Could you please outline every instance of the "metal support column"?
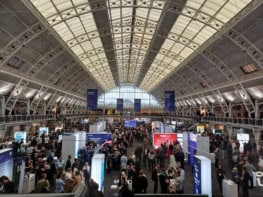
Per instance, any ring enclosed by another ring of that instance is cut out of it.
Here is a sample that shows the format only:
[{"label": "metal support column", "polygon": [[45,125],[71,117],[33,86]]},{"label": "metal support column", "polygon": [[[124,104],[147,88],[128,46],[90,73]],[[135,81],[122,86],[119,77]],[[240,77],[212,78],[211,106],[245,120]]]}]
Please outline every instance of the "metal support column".
[{"label": "metal support column", "polygon": [[0,115],[5,115],[5,96],[2,96],[1,103],[1,114]]},{"label": "metal support column", "polygon": [[30,106],[31,104],[30,99],[27,99],[27,115],[30,115]]},{"label": "metal support column", "polygon": [[255,117],[256,119],[260,118],[259,107],[259,105],[258,100],[255,100]]},{"label": "metal support column", "polygon": [[229,103],[228,106],[228,117],[232,117],[232,103]]}]

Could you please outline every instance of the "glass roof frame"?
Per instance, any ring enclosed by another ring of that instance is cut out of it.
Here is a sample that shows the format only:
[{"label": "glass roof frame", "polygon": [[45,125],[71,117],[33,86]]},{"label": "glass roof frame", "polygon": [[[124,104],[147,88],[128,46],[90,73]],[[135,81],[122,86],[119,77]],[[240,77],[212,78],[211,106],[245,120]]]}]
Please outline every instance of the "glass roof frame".
[{"label": "glass roof frame", "polygon": [[[172,45],[173,46],[165,47],[165,45],[168,45],[169,39],[166,39],[161,48],[160,52],[168,49],[169,52],[174,52],[178,55],[174,58],[178,61],[177,62],[171,61],[168,67],[173,67],[174,69],[178,66],[203,44],[218,31],[220,31],[221,27],[227,23],[233,17],[229,17],[225,23],[221,20],[215,17],[223,10],[223,8],[232,1],[222,1],[223,5],[219,6],[219,9],[215,11],[213,16],[210,16],[202,11],[206,4],[211,2],[208,0],[202,0],[203,2],[196,6],[201,6],[194,10],[190,5],[188,9],[189,9],[195,12],[195,14],[191,15],[192,13],[186,10],[187,5],[190,1],[190,4],[194,2],[193,0],[188,0],[185,7],[183,9],[182,13],[185,13],[185,15],[180,15],[174,25],[169,34],[173,33],[178,35],[177,41],[181,39],[182,36],[187,38],[186,33],[188,33],[187,29],[191,24],[198,23],[203,24],[202,28],[201,28],[194,34],[193,34],[191,38],[188,38],[188,41],[184,40],[185,44],[183,44],[183,48],[180,49],[175,52],[178,47],[180,48],[177,43],[180,42],[173,42]],[[155,86],[168,76],[170,72],[166,64],[162,64],[160,63],[158,67],[155,68],[153,63],[150,68],[146,74],[140,86],[142,88],[148,90],[146,91],[151,91]],[[203,33],[201,36],[205,37],[204,40],[199,43],[194,40],[198,37],[205,28],[209,29],[214,31],[207,36]],[[183,16],[184,17],[189,19],[185,26],[180,33],[177,33],[179,24],[181,24]],[[194,45],[195,50],[192,50],[189,46],[191,43],[193,47]],[[198,45],[193,44],[192,41],[194,41],[198,43]],[[151,74],[153,73],[158,73],[158,76]],[[157,59],[160,54],[156,55],[156,59]],[[182,51],[186,54],[181,55]],[[179,54],[181,57],[177,58]],[[199,18],[201,20],[195,20]],[[167,57],[163,57],[163,60]],[[173,63],[173,66],[170,65]],[[250,0],[247,1],[250,2]]]},{"label": "glass roof frame", "polygon": [[[30,0],[44,17],[52,28],[63,23],[70,29],[68,22],[73,25],[74,18],[79,18],[80,22],[82,16],[90,15],[92,18],[92,11],[96,11],[96,9],[107,9],[110,16],[115,14],[115,18],[110,17],[111,34],[114,41],[114,49],[119,70],[120,82],[126,82],[135,83],[138,78],[138,74],[142,71],[143,62],[145,61],[145,51],[149,50],[150,42],[143,42],[144,39],[149,40],[153,37],[164,7],[165,0],[151,0],[137,1],[138,5],[133,5],[133,1],[127,0],[107,0],[107,7],[91,9],[87,0],[56,0],[55,10],[50,4],[54,5],[54,0],[41,0],[41,4],[39,0]],[[203,0],[197,3],[196,0],[187,0],[186,4],[179,16],[172,29],[168,34],[164,43],[155,59],[140,85],[141,88],[150,91],[159,83],[163,80],[180,65],[194,52],[220,29],[247,5],[252,1],[250,0],[234,0],[213,2],[210,0]],[[87,31],[82,21],[82,26],[84,30],[83,34],[74,35],[72,39],[64,41],[70,47],[80,60],[94,76],[102,86],[106,90],[116,86],[114,82],[106,55],[100,40],[101,36],[94,24],[92,31]],[[152,20],[155,16],[149,17],[151,10],[159,10],[159,15]],[[130,18],[134,18],[135,22],[133,26],[129,23],[124,23],[124,21]],[[135,8],[138,13],[134,16],[129,12]],[[130,41],[132,37],[132,42],[129,47],[123,47]],[[90,42],[93,47],[88,46],[85,42]],[[120,33],[114,30],[121,29]],[[146,14],[142,11],[149,10]],[[62,24],[60,28],[66,28]],[[138,40],[134,44],[134,38]],[[123,31],[128,28],[131,30]],[[179,12],[175,10],[168,11]],[[122,42],[127,39],[126,43]],[[181,28],[180,32],[177,31]]]}]

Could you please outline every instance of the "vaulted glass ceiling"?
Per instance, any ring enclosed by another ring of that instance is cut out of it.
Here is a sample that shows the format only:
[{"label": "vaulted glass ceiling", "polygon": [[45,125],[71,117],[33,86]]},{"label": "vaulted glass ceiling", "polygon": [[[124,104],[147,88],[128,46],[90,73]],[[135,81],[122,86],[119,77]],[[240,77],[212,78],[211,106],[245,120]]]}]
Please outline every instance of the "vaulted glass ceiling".
[{"label": "vaulted glass ceiling", "polygon": [[[111,89],[123,83],[131,83],[136,84],[145,90],[150,91],[170,74],[201,46],[218,31],[248,4],[252,0],[187,0],[183,8],[179,11],[168,6],[171,1],[159,0],[106,0],[106,7],[100,7],[99,0],[95,1],[81,0],[30,0],[45,19],[49,25],[60,37],[76,56],[79,60],[97,80],[104,90]],[[111,31],[111,35],[113,42],[113,49],[105,48],[101,38],[104,35],[98,31],[97,26],[100,21],[95,21],[93,13],[102,9],[107,10]],[[151,43],[156,35],[156,29],[165,26],[166,21],[162,21],[162,16],[167,12],[172,12],[179,14],[165,40],[160,46],[152,46]],[[108,50],[113,50],[115,55],[117,66],[119,81],[115,81],[109,62],[112,60],[106,54]],[[146,60],[147,53],[159,47],[158,53],[148,70],[144,67]],[[145,75],[141,83],[137,84],[141,73]],[[91,6],[89,2],[98,2],[98,6]]]}]

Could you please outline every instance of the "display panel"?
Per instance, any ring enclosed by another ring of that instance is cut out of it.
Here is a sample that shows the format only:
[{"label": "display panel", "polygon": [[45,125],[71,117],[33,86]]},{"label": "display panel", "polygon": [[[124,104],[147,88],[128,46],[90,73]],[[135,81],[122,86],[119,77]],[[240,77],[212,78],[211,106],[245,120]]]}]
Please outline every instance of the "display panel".
[{"label": "display panel", "polygon": [[247,143],[248,143],[249,139],[249,134],[243,133],[237,133],[237,140],[239,141],[240,145],[239,151],[242,152],[244,151],[244,144]]},{"label": "display panel", "polygon": [[125,120],[124,123],[124,127],[127,128],[136,128],[137,126],[137,121],[135,120]]},{"label": "display panel", "polygon": [[26,144],[27,143],[26,138],[27,138],[27,134],[26,131],[18,131],[14,132],[14,138],[19,144],[23,139],[23,143]]},{"label": "display panel", "polygon": [[99,189],[98,190],[103,192],[104,190],[104,176],[105,162],[104,164],[105,159],[105,155],[103,154],[95,154],[92,159],[91,172],[91,178],[99,185]]},{"label": "display panel", "polygon": [[191,166],[192,164],[193,166],[194,155],[196,152],[197,145],[196,141],[197,139],[197,135],[192,133],[188,133],[188,160]]},{"label": "display panel", "polygon": [[49,128],[47,127],[40,127],[39,130],[39,136],[41,136],[45,133],[47,136],[49,133]]},{"label": "display panel", "polygon": [[220,129],[213,129],[213,134],[218,135],[222,135],[222,130]]},{"label": "display panel", "polygon": [[177,134],[175,133],[168,133],[162,134],[158,133],[154,133],[153,136],[153,146],[156,148],[161,147],[161,143],[162,145],[165,141],[168,144],[170,144],[170,142],[173,142],[177,140]]},{"label": "display panel", "polygon": [[0,150],[0,177],[3,176],[7,176],[12,182],[13,178],[13,154],[12,149],[2,149],[4,150]]},{"label": "display panel", "polygon": [[210,197],[212,197],[212,187],[211,164],[211,160],[203,156],[197,155],[194,157],[193,176],[193,183],[194,193],[197,194],[205,194],[209,196]]},{"label": "display panel", "polygon": [[203,125],[198,125],[197,128],[197,133],[203,134],[205,131],[205,126]]},{"label": "display panel", "polygon": [[112,139],[112,134],[110,133],[87,133],[86,136],[86,141],[93,141],[97,143],[98,144],[102,144],[108,141],[111,141]]},{"label": "display panel", "polygon": [[193,168],[194,173],[193,174],[193,183],[194,193],[199,194],[201,194],[201,160],[196,157],[194,157]]},{"label": "display panel", "polygon": [[98,90],[96,89],[87,89],[87,110],[92,110],[97,109],[98,92]]}]

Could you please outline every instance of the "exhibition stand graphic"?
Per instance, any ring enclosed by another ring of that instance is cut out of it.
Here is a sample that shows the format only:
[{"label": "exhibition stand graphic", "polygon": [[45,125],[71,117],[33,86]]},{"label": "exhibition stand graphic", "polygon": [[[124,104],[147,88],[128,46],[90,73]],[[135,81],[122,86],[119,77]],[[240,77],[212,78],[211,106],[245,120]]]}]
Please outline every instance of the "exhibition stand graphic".
[{"label": "exhibition stand graphic", "polygon": [[210,197],[212,197],[212,183],[211,176],[212,178],[211,171],[211,160],[203,156],[197,155],[194,156],[193,167],[193,183],[194,193],[197,194],[205,194],[209,196]]},{"label": "exhibition stand graphic", "polygon": [[167,145],[169,145],[171,141],[172,143],[177,140],[177,134],[175,133],[153,133],[153,146],[156,148],[161,147],[161,144],[164,144],[166,142]]},{"label": "exhibition stand graphic", "polygon": [[99,187],[99,191],[104,191],[104,179],[105,163],[105,155],[103,154],[94,154],[93,158],[92,159],[91,173],[91,177],[97,184],[98,182]]}]

